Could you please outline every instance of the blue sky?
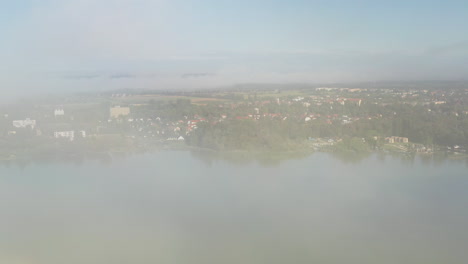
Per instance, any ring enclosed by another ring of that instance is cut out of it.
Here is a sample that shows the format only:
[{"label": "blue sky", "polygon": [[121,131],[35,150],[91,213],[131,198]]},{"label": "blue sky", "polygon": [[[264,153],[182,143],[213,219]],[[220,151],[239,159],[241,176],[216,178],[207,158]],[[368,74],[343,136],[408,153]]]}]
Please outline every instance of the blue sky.
[{"label": "blue sky", "polygon": [[[294,1],[157,0],[30,0],[16,1],[0,0],[0,84],[3,91],[30,92],[84,90],[98,90],[118,88],[173,88],[222,86],[245,82],[333,82],[395,80],[465,80],[468,69],[468,1],[336,1]],[[186,73],[210,73],[198,78],[180,78]],[[111,76],[127,76],[120,79]]]}]

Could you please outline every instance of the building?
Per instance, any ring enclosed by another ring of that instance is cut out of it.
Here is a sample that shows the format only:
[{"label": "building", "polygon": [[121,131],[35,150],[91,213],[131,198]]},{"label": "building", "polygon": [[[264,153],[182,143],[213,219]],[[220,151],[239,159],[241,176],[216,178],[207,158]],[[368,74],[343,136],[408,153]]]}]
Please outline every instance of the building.
[{"label": "building", "polygon": [[54,132],[54,137],[57,138],[65,138],[71,140],[69,141],[73,141],[75,138],[75,132],[73,131],[56,131],[58,132]]},{"label": "building", "polygon": [[86,131],[82,130],[74,132],[76,131],[69,131],[58,131],[54,132],[54,138],[60,139],[61,138],[65,138],[71,140],[69,141],[74,141],[76,137],[86,138]]},{"label": "building", "polygon": [[62,108],[58,108],[54,110],[54,115],[55,117],[60,116],[64,116],[65,114],[64,109]]},{"label": "building", "polygon": [[394,137],[395,142],[398,143],[407,143],[409,142],[408,138],[404,137]]},{"label": "building", "polygon": [[86,131],[82,130],[80,131],[78,131],[78,135],[83,138],[86,138]]},{"label": "building", "polygon": [[125,107],[115,106],[110,108],[110,118],[117,118],[127,116],[130,114],[130,109],[129,107]]},{"label": "building", "polygon": [[17,128],[24,128],[29,127],[33,130],[36,125],[36,120],[32,120],[28,118],[24,120],[14,120],[13,122],[13,126]]},{"label": "building", "polygon": [[391,136],[393,137],[389,137],[385,138],[385,142],[388,143],[392,144],[395,143],[408,143],[409,141],[410,140],[406,137],[401,137]]},{"label": "building", "polygon": [[180,137],[171,137],[167,138],[167,141],[183,141],[186,139],[182,136],[178,136]]}]

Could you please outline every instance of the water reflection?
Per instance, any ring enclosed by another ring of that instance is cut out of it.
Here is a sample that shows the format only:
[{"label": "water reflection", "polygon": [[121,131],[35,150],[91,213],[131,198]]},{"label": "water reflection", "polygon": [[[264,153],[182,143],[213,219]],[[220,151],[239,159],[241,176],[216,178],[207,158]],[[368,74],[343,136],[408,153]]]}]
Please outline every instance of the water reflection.
[{"label": "water reflection", "polygon": [[349,163],[359,163],[363,161],[363,160],[368,158],[373,154],[370,152],[361,152],[343,151],[339,151],[337,152],[331,152],[331,155],[342,162]]},{"label": "water reflection", "polygon": [[0,263],[56,264],[149,263],[331,263],[464,263],[468,257],[465,247],[468,242],[468,212],[466,208],[468,180],[464,163],[449,160],[439,163],[417,157],[412,159],[410,165],[400,157],[377,154],[367,156],[356,162],[341,161],[330,154],[321,153],[285,159],[264,158],[275,163],[262,163],[262,158],[251,159],[243,156],[216,158],[205,153],[167,151],[148,154],[115,156],[104,166],[97,160],[77,164],[69,163],[29,163],[21,169],[15,166],[0,167]]},{"label": "water reflection", "polygon": [[279,166],[282,162],[290,160],[299,160],[308,157],[312,153],[304,152],[237,152],[226,152],[206,151],[196,150],[190,152],[193,158],[201,161],[210,166],[212,166],[214,162],[223,161],[238,165],[246,165],[254,163],[260,165],[264,167],[272,167]]},{"label": "water reflection", "polygon": [[[205,151],[190,151],[192,157],[203,162],[206,165],[211,166],[215,163],[221,161],[231,163],[237,165],[242,165],[257,164],[264,167],[278,167],[281,163],[293,160],[300,160],[315,155],[320,155],[324,154],[319,152],[315,153],[301,152],[284,152],[280,153],[268,152],[227,152]],[[389,158],[395,159],[407,165],[413,165],[417,162],[422,162],[423,164],[439,166],[444,164],[447,162],[460,163],[464,163],[468,164],[468,159],[466,158],[457,159],[449,155],[419,155],[415,153],[407,153],[403,154],[399,153],[369,152],[364,152],[360,153],[354,152],[345,152],[327,152],[326,154],[331,156],[338,161],[347,164],[359,164],[371,158],[375,158],[375,161],[384,163]]]},{"label": "water reflection", "polygon": [[[196,150],[186,151],[180,150],[180,152],[189,152],[192,157],[202,162],[208,166],[220,161],[228,162],[240,166],[244,165],[257,164],[266,167],[278,167],[281,163],[293,160],[300,160],[321,152],[296,151],[286,152],[251,152],[245,151],[221,152],[206,150]],[[5,167],[16,166],[20,168],[25,168],[33,164],[43,164],[70,163],[76,166],[83,166],[86,162],[95,161],[104,166],[109,166],[116,162],[120,162],[125,159],[140,155],[163,152],[175,152],[173,151],[164,150],[160,151],[132,152],[93,152],[69,155],[50,155],[42,157],[33,157],[14,160],[0,160],[0,166]],[[452,155],[446,153],[432,154],[403,153],[367,152],[338,151],[334,152],[324,152],[341,162],[352,164],[359,164],[374,156],[378,162],[384,162],[389,157],[400,160],[403,164],[412,165],[416,162],[421,162],[427,165],[442,165],[447,162],[464,163],[468,166],[468,157]]]}]

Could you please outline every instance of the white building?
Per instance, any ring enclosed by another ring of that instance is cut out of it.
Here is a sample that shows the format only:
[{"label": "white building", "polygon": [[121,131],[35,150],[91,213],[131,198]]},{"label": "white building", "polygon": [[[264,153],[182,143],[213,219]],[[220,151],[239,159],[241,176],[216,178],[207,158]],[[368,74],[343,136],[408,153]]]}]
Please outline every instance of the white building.
[{"label": "white building", "polygon": [[86,138],[86,131],[82,130],[78,131],[58,131],[54,132],[54,138],[58,138],[57,139],[61,138],[65,138],[70,140],[71,141],[75,141],[73,140],[77,137]]},{"label": "white building", "polygon": [[80,131],[78,131],[78,135],[82,137],[82,138],[86,138],[86,131],[82,130]]},{"label": "white building", "polygon": [[65,138],[71,140],[69,141],[73,141],[75,137],[75,132],[73,131],[56,131],[58,132],[54,132],[54,137],[57,138]]},{"label": "white building", "polygon": [[33,130],[36,125],[36,120],[32,120],[28,118],[24,120],[14,120],[13,122],[13,126],[17,128],[22,128],[31,127]]},{"label": "white building", "polygon": [[64,109],[62,108],[58,108],[54,110],[54,115],[55,117],[60,116],[64,116],[65,114]]},{"label": "white building", "polygon": [[180,137],[171,137],[167,138],[167,141],[183,141],[186,139],[182,136],[178,136]]}]

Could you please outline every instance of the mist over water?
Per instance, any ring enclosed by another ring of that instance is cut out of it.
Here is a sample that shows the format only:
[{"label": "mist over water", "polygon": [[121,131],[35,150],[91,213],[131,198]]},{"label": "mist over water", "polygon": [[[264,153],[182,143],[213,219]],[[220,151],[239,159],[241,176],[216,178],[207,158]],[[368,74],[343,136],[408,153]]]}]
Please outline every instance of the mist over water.
[{"label": "mist over water", "polygon": [[0,264],[348,264],[468,264],[468,78],[468,1],[451,0],[379,1],[153,0],[5,0],[0,3]]},{"label": "mist over water", "polygon": [[208,161],[188,152],[161,152],[119,159],[107,164],[89,161],[79,164],[53,163],[31,163],[24,167],[12,165],[0,167],[0,262],[38,264],[83,263],[390,263],[463,263],[468,257],[464,246],[468,243],[467,166],[462,162],[444,161],[437,163],[424,161],[418,158],[411,162],[405,162],[397,158],[370,156],[358,162],[347,162],[325,154],[319,154],[265,166],[258,162],[236,163],[218,159]]}]

